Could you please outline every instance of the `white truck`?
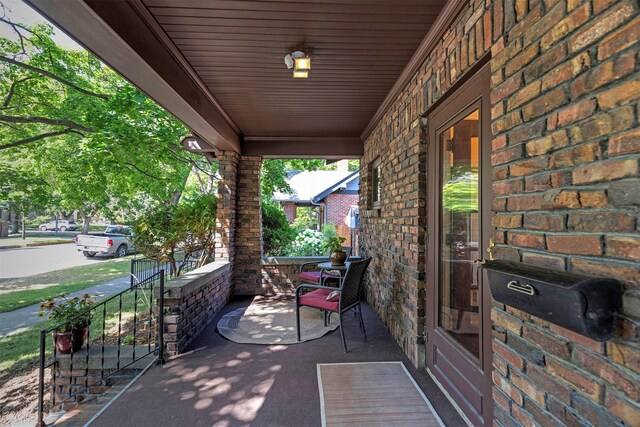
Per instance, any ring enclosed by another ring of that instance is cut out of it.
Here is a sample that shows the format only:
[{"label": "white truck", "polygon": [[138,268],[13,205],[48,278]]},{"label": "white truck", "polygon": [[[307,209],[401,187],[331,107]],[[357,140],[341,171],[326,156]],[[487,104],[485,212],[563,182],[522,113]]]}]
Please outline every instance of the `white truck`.
[{"label": "white truck", "polygon": [[133,234],[131,229],[125,226],[115,225],[107,227],[104,233],[99,233],[81,234],[76,237],[76,244],[77,250],[82,252],[85,257],[89,258],[93,257],[97,254],[107,254],[116,257],[123,257],[130,253],[136,252],[132,239]]}]

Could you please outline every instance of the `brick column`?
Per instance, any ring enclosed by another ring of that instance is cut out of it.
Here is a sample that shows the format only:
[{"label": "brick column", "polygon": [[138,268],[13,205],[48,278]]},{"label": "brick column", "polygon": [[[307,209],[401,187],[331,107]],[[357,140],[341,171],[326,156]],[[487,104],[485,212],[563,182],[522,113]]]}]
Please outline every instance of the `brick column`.
[{"label": "brick column", "polygon": [[292,202],[285,202],[283,205],[283,210],[287,219],[289,223],[291,223],[296,219],[297,213],[297,206]]},{"label": "brick column", "polygon": [[238,165],[237,195],[236,202],[237,209],[236,214],[235,245],[235,261],[233,269],[233,282],[236,295],[249,295],[264,294],[265,290],[261,287],[262,279],[261,267],[262,249],[262,224],[260,194],[260,170],[262,162],[262,158],[258,156],[242,156]]},{"label": "brick column", "polygon": [[217,217],[216,225],[217,231],[215,246],[215,257],[216,261],[228,260],[233,264],[235,251],[236,214],[236,210],[238,171],[238,165],[240,156],[236,153],[227,151],[218,154],[219,168],[218,194]]}]

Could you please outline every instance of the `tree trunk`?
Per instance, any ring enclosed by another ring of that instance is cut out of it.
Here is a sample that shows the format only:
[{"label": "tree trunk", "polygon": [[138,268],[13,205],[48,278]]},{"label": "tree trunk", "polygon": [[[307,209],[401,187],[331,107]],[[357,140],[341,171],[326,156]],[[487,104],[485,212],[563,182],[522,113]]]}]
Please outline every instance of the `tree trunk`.
[{"label": "tree trunk", "polygon": [[18,233],[19,227],[19,216],[17,212],[11,210],[10,215],[10,226],[9,233],[11,234]]},{"label": "tree trunk", "polygon": [[175,190],[173,193],[172,198],[170,202],[170,205],[177,205],[179,202],[182,195],[182,191],[180,190]]},{"label": "tree trunk", "polygon": [[80,214],[83,220],[82,234],[88,234],[89,230],[90,222],[97,213],[99,209],[97,205],[94,204],[91,208],[91,211],[87,213],[84,209],[78,211]]},{"label": "tree trunk", "polygon": [[24,211],[21,215],[21,234],[22,240],[25,240],[26,237],[25,218],[26,220]]}]

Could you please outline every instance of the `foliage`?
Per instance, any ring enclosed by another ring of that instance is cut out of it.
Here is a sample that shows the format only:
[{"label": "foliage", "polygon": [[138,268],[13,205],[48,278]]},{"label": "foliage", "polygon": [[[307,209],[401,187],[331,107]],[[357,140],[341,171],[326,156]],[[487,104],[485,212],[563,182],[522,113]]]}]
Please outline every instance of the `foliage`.
[{"label": "foliage", "polygon": [[284,213],[277,203],[262,201],[263,251],[265,255],[274,256],[284,256],[289,255],[289,248],[296,235],[296,231],[290,226]]},{"label": "foliage", "polygon": [[333,253],[333,252],[337,252],[342,250],[342,244],[347,240],[343,237],[333,237],[329,239],[328,239],[325,244],[325,248]]},{"label": "foliage", "polygon": [[60,326],[59,332],[66,332],[82,328],[88,326],[90,321],[90,315],[89,310],[95,303],[94,299],[97,295],[92,296],[88,294],[84,294],[82,298],[76,297],[68,299],[65,295],[61,295],[56,299],[50,299],[40,304],[40,311],[38,314],[39,317],[47,316],[47,318]]},{"label": "foliage", "polygon": [[178,254],[182,252],[184,261],[198,257],[200,266],[210,262],[213,257],[213,253],[216,224],[217,199],[212,195],[203,195],[191,200],[186,200],[177,205],[164,206],[156,205],[145,210],[135,223],[134,228],[134,242],[138,251],[150,258],[160,262],[169,262],[178,277],[181,273],[183,264],[178,262]]},{"label": "foliage", "polygon": [[308,229],[301,232],[297,235],[291,246],[291,256],[314,256],[325,255],[326,251],[324,247],[322,232]]},{"label": "foliage", "polygon": [[337,238],[337,230],[334,224],[328,223],[330,224],[325,224],[322,228],[323,240],[324,240],[326,244],[330,239]]},{"label": "foliage", "polygon": [[291,191],[290,187],[286,181],[286,164],[284,160],[278,159],[265,159],[262,164],[260,174],[261,196],[263,201],[270,201],[276,191],[279,191],[287,193]]},{"label": "foliage", "polygon": [[341,250],[342,246],[346,239],[338,236],[336,228],[334,224],[324,224],[322,231],[324,247],[327,251],[334,252]]},{"label": "foliage", "polygon": [[464,213],[465,212],[477,212],[478,208],[478,174],[475,172],[468,171],[446,182],[443,187],[442,194],[442,198],[443,208],[450,212]]},{"label": "foliage", "polygon": [[40,224],[47,223],[52,219],[51,215],[39,215],[37,216],[36,216],[32,219],[25,219],[25,225],[27,229],[32,228],[36,229],[38,228]]},{"label": "foliage", "polygon": [[89,221],[100,211],[106,217],[132,217],[130,213],[157,203],[177,203],[190,173],[195,169],[208,177],[200,181],[211,180],[215,171],[202,157],[188,152],[180,144],[181,138],[190,132],[180,122],[88,52],[65,49],[56,45],[51,38],[52,30],[48,25],[24,26],[3,18],[1,22],[19,36],[18,40],[0,39],[0,93],[4,94],[0,118],[0,149],[2,153],[0,168],[0,205],[9,205],[12,210],[25,211],[42,208],[71,211],[77,210],[84,221],[83,231],[87,232]]},{"label": "foliage", "polygon": [[309,207],[303,207],[297,206],[297,214],[292,224],[292,228],[294,228],[298,234],[299,233],[307,229],[312,229],[314,230],[318,228],[318,222],[316,217],[317,211],[316,209],[312,209]]}]

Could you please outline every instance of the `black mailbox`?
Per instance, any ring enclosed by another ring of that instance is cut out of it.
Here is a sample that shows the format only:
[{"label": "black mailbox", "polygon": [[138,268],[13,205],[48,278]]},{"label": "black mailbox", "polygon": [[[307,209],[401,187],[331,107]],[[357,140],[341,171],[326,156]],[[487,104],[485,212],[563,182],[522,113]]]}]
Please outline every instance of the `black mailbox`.
[{"label": "black mailbox", "polygon": [[555,271],[539,267],[500,260],[484,261],[483,267],[488,270],[488,275],[492,296],[496,301],[513,307],[598,341],[604,341],[612,337],[615,331],[618,314],[622,307],[622,284],[617,280],[609,278],[596,278],[568,272]]}]

